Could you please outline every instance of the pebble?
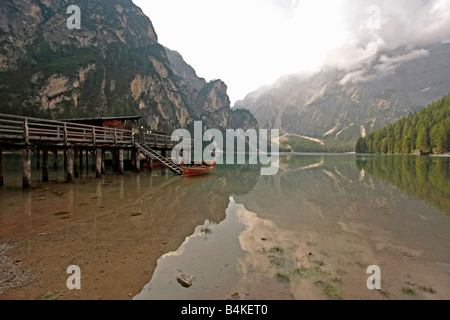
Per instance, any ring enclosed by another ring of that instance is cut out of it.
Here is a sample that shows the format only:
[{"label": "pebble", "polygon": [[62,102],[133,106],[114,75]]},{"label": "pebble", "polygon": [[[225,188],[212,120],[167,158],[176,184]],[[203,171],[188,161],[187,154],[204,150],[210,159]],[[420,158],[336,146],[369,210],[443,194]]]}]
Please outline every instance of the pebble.
[{"label": "pebble", "polygon": [[193,277],[190,275],[182,274],[177,277],[177,281],[183,286],[186,287],[190,287],[192,284]]}]

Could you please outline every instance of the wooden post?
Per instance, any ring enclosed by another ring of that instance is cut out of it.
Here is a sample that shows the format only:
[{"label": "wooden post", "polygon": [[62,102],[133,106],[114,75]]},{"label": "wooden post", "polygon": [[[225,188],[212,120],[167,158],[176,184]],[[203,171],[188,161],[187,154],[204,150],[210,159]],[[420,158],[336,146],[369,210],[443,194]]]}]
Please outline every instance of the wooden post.
[{"label": "wooden post", "polygon": [[67,176],[67,182],[69,182],[69,183],[73,182],[73,168],[74,170],[73,161],[73,149],[68,149],[66,154],[67,154],[66,168]]},{"label": "wooden post", "polygon": [[63,131],[64,145],[67,146],[68,140],[67,128],[67,124],[65,122],[63,126]]},{"label": "wooden post", "polygon": [[124,174],[125,170],[124,172],[124,162],[123,151],[124,151],[123,149],[119,149],[119,172],[120,174]]},{"label": "wooden post", "polygon": [[81,174],[83,170],[83,151],[81,148],[79,151],[79,158],[80,174]]},{"label": "wooden post", "polygon": [[94,126],[92,129],[92,143],[95,148],[96,142],[96,130]]},{"label": "wooden post", "polygon": [[101,168],[102,158],[102,151],[101,149],[97,149],[96,152],[96,176],[97,178],[101,178],[102,174]]},{"label": "wooden post", "polygon": [[112,156],[112,160],[113,172],[117,172],[118,167],[117,163],[118,161],[118,159],[117,155],[116,150],[110,150]]},{"label": "wooden post", "polygon": [[79,149],[75,149],[74,152],[74,177],[77,178],[80,176],[80,164]]},{"label": "wooden post", "polygon": [[25,147],[22,152],[22,158],[23,180],[23,188],[26,189],[31,187],[31,161],[29,143],[28,124],[28,120],[26,117],[24,120],[24,133]]},{"label": "wooden post", "polygon": [[140,172],[140,163],[141,165],[140,156],[141,154],[139,149],[136,149],[135,154],[135,168],[137,172]]},{"label": "wooden post", "polygon": [[102,149],[101,152],[101,173],[104,174],[106,173],[105,165],[106,153],[105,149]]},{"label": "wooden post", "polygon": [[124,178],[123,176],[119,178],[119,196],[120,200],[123,200],[124,198]]},{"label": "wooden post", "polygon": [[58,150],[54,150],[53,152],[54,156],[53,158],[54,160],[53,164],[54,170],[57,170],[58,166]]},{"label": "wooden post", "polygon": [[96,167],[96,150],[95,149],[93,150],[92,151],[91,155],[92,159],[92,171],[95,171]]},{"label": "wooden post", "polygon": [[141,195],[141,175],[136,175],[136,187],[138,195]]},{"label": "wooden post", "polygon": [[0,187],[3,187],[4,186],[3,169],[3,151],[1,145],[0,148]]},{"label": "wooden post", "polygon": [[102,180],[98,179],[96,182],[96,193],[97,205],[98,207],[102,207],[103,206],[102,195]]},{"label": "wooden post", "polygon": [[67,168],[67,152],[65,149],[63,152],[64,166],[64,168]]},{"label": "wooden post", "polygon": [[23,149],[22,154],[22,159],[23,179],[23,188],[26,189],[31,187],[31,166],[30,149],[28,145]]},{"label": "wooden post", "polygon": [[89,171],[89,150],[86,150],[85,160],[86,164],[86,173],[90,172]]},{"label": "wooden post", "polygon": [[28,125],[28,120],[26,117],[24,120],[24,135],[25,145],[29,146],[29,142]]},{"label": "wooden post", "polygon": [[153,159],[151,158],[148,159],[149,163],[149,170],[152,171],[153,171]]},{"label": "wooden post", "polygon": [[43,156],[42,173],[42,178],[43,182],[48,182],[49,180],[48,163],[48,154],[49,152],[47,148],[43,149]]},{"label": "wooden post", "polygon": [[136,152],[133,150],[129,150],[129,158],[131,161],[130,160],[132,170],[136,169],[136,162],[135,158],[136,156]]},{"label": "wooden post", "polygon": [[23,192],[22,194],[23,214],[23,223],[24,227],[28,228],[32,228],[32,221],[31,217],[32,213],[32,192]]},{"label": "wooden post", "polygon": [[36,148],[36,165],[37,169],[40,169],[41,164],[40,157],[40,153],[41,153],[39,148]]},{"label": "wooden post", "polygon": [[68,199],[67,204],[68,204],[67,208],[68,210],[66,211],[73,213],[71,214],[75,214],[74,205],[74,184],[71,184],[68,191],[67,192],[67,197]]}]

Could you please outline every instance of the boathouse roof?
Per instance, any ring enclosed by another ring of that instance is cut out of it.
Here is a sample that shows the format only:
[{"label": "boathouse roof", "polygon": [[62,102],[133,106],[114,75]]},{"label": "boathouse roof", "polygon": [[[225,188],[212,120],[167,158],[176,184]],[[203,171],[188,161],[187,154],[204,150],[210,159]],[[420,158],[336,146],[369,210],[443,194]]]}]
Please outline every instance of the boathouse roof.
[{"label": "boathouse roof", "polygon": [[139,116],[122,116],[120,117],[110,117],[90,118],[66,119],[60,121],[76,123],[89,124],[96,124],[103,123],[107,121],[122,121],[120,122],[127,121],[132,121],[137,122],[143,117]]}]

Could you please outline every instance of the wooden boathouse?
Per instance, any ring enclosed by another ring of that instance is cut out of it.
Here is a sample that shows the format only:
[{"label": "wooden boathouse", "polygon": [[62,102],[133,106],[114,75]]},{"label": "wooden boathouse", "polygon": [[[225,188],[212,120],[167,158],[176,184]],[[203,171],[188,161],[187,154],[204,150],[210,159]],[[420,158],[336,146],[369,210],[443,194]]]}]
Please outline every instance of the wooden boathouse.
[{"label": "wooden boathouse", "polygon": [[4,185],[3,158],[3,150],[22,150],[23,188],[29,188],[31,184],[31,151],[36,155],[37,167],[42,169],[42,181],[48,181],[49,153],[53,153],[53,165],[57,166],[58,153],[63,150],[67,182],[72,182],[74,178],[78,177],[84,161],[88,164],[90,154],[95,165],[96,176],[101,177],[105,172],[105,164],[106,152],[111,152],[113,166],[121,174],[125,173],[124,160],[124,152],[130,153],[132,166],[138,173],[141,169],[141,157],[145,157],[151,170],[155,160],[178,176],[184,174],[181,168],[168,159],[168,155],[175,145],[170,136],[154,132],[150,130],[138,127],[139,117],[125,117],[86,119],[72,119],[57,121],[3,114],[0,114],[0,187]]}]

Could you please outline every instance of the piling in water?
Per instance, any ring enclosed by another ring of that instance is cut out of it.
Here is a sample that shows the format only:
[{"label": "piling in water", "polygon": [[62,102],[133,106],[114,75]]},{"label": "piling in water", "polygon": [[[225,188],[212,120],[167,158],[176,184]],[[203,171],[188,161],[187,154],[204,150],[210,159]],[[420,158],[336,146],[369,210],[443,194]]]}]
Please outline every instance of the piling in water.
[{"label": "piling in water", "polygon": [[48,163],[48,153],[49,153],[48,149],[44,149],[43,151],[43,155],[42,172],[42,178],[43,182],[48,182],[49,180]]},{"label": "piling in water", "polygon": [[31,165],[30,150],[29,146],[26,146],[22,151],[22,159],[23,179],[23,188],[26,189],[31,187]]}]

